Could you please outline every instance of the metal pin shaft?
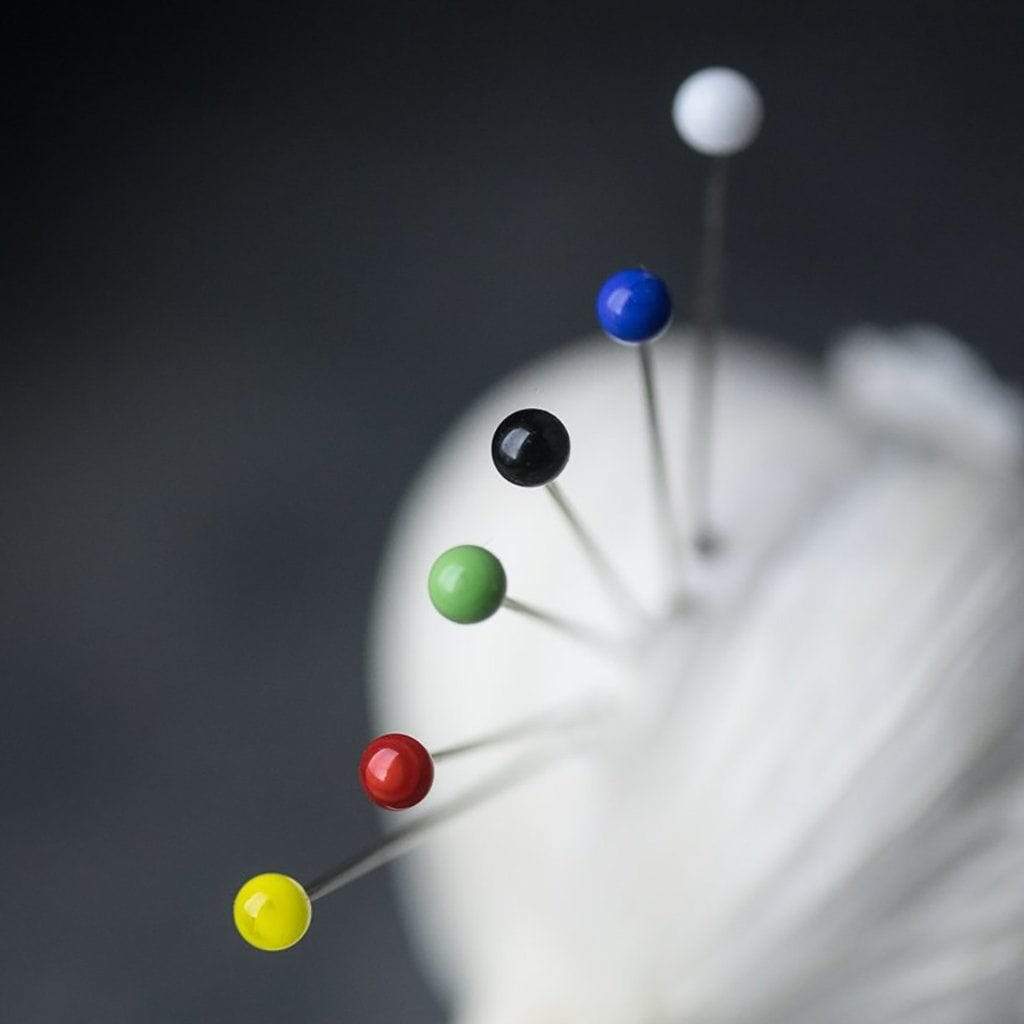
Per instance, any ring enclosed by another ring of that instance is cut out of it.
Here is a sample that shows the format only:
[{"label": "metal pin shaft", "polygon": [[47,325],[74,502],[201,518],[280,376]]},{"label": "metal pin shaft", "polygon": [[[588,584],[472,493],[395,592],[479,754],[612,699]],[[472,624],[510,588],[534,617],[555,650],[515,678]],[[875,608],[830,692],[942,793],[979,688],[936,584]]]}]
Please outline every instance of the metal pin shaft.
[{"label": "metal pin shaft", "polygon": [[656,505],[665,551],[674,573],[680,570],[681,553],[678,534],[673,517],[665,453],[655,386],[653,363],[649,344],[637,345],[639,357],[652,463]]},{"label": "metal pin shaft", "polygon": [[613,567],[603,551],[583,524],[575,510],[556,481],[551,481],[545,488],[560,511],[612,600],[618,606],[625,606],[637,618],[647,620],[647,614]]},{"label": "metal pin shaft", "polygon": [[712,483],[714,392],[719,336],[721,330],[726,196],[727,187],[726,158],[712,158],[705,188],[699,280],[697,290],[696,328],[689,424],[688,495],[693,533],[692,540],[698,552],[708,553],[716,542],[710,515],[710,495]]},{"label": "metal pin shaft", "polygon": [[355,857],[343,862],[306,885],[305,889],[311,901],[315,901],[341,888],[396,859],[415,847],[443,824],[532,776],[552,763],[556,752],[551,752],[545,757],[521,760],[488,776],[482,781],[442,807],[421,817],[387,836]]}]

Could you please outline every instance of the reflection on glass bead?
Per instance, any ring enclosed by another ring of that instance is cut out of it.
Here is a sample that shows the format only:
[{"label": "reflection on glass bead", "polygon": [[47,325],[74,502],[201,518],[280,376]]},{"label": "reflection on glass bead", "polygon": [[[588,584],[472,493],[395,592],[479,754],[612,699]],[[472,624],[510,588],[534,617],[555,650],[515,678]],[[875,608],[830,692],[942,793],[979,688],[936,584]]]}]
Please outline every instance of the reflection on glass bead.
[{"label": "reflection on glass bead", "polygon": [[523,409],[509,415],[500,423],[493,436],[491,448],[494,465],[503,478],[518,486],[533,487],[544,485],[555,479],[565,467],[570,453],[570,439],[566,429],[559,419],[549,412],[538,409]]},{"label": "reflection on glass bead", "polygon": [[399,810],[411,807],[423,800],[433,784],[434,768],[430,754],[418,740],[405,734],[393,733],[380,736],[367,745],[362,755],[359,766],[359,779],[368,797],[378,806],[390,810]]},{"label": "reflection on glass bead", "polygon": [[453,622],[467,624],[483,621],[495,613],[501,605],[506,593],[506,576],[500,561],[486,549],[473,545],[461,545],[448,550],[438,557],[431,568],[428,579],[428,591],[431,600],[438,612]]},{"label": "reflection on glass bead", "polygon": [[600,325],[613,340],[630,344],[647,342],[661,334],[668,325],[672,314],[671,298],[665,282],[656,275],[642,268],[633,268],[620,271],[608,278],[602,286],[597,296],[596,309]]},{"label": "reflection on glass bead", "polygon": [[278,873],[265,873],[257,875],[245,882],[236,895],[233,907],[234,922],[239,933],[251,946],[266,951],[279,951],[294,945],[304,936],[310,924],[312,912],[310,900],[304,888],[294,878]]}]

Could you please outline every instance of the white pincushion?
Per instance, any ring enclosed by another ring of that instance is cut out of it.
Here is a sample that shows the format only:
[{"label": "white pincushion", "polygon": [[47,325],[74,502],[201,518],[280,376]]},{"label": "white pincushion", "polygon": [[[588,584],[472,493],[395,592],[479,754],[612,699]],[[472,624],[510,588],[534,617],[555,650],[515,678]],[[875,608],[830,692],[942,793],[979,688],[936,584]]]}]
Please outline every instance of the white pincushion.
[{"label": "white pincushion", "polygon": [[[833,389],[804,366],[744,342],[726,346],[719,365],[713,511],[726,545],[720,557],[691,574],[692,610],[666,620],[644,658],[626,667],[505,612],[474,628],[456,626],[436,616],[425,594],[426,571],[437,552],[458,542],[482,543],[503,558],[511,594],[611,629],[621,623],[545,495],[505,484],[489,464],[490,431],[507,412],[526,405],[548,408],[566,422],[574,448],[561,482],[591,529],[651,608],[667,610],[635,360],[603,339],[575,346],[525,369],[483,397],[445,438],[406,501],[381,576],[373,641],[374,695],[380,728],[409,730],[435,746],[475,734],[603,687],[620,701],[597,753],[588,749],[445,828],[402,866],[403,890],[423,957],[466,1024],[671,1021],[946,1022],[1016,1019],[1020,1011],[1019,952],[1024,906],[1017,875],[1024,846],[1024,794],[1019,767],[1024,651],[1024,493],[1011,467],[1021,427],[1016,400],[989,403],[985,373],[945,373],[943,387],[921,384],[898,336],[866,344],[862,333],[837,358]],[[681,496],[689,359],[686,337],[668,336],[655,346],[670,463]],[[864,381],[873,375],[929,415],[866,415]],[[503,753],[444,766],[432,801],[458,791]],[[926,421],[951,443],[922,446]]]}]

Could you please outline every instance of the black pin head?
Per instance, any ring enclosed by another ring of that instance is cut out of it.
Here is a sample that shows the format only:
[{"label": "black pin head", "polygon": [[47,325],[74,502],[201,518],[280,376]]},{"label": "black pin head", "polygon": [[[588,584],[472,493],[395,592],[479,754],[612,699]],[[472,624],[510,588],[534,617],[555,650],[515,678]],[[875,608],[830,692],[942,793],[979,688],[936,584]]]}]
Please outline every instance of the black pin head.
[{"label": "black pin head", "polygon": [[523,409],[510,414],[498,426],[492,440],[492,456],[496,469],[508,481],[519,486],[534,487],[551,483],[561,472],[567,463],[570,452],[570,439],[565,427],[558,418],[546,411],[537,409]]}]

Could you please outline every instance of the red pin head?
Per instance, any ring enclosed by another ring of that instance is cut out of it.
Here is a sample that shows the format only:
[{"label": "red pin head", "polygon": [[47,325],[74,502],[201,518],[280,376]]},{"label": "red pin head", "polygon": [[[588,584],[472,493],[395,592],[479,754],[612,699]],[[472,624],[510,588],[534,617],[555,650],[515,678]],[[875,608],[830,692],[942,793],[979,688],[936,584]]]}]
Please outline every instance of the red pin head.
[{"label": "red pin head", "polygon": [[432,786],[434,771],[432,758],[424,746],[411,736],[395,733],[380,736],[370,742],[363,752],[359,766],[359,778],[364,790],[372,802],[385,809],[398,810],[411,807],[423,800]]}]

